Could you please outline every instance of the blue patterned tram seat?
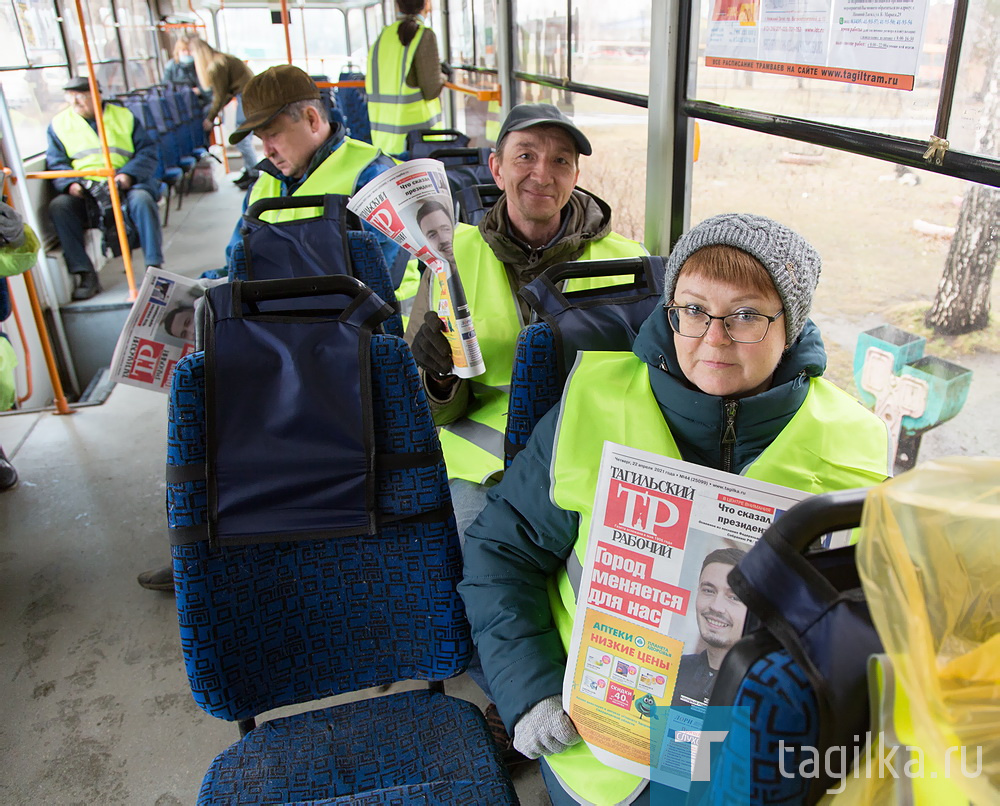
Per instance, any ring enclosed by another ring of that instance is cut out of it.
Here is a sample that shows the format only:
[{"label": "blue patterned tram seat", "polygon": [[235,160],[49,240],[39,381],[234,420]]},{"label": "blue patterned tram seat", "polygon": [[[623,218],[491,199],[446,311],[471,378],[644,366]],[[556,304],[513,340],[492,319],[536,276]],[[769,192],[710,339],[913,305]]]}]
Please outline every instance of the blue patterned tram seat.
[{"label": "blue patterned tram seat", "polygon": [[[392,309],[354,278],[334,276],[286,281],[234,282],[209,289],[206,349],[184,357],[175,370],[168,411],[167,512],[182,650],[191,690],[199,706],[211,715],[239,723],[241,739],[215,759],[204,778],[198,803],[518,803],[482,714],[473,704],[444,695],[442,682],[464,671],[473,647],[457,587],[461,558],[440,446],[410,351],[401,339],[377,331]],[[385,695],[255,723],[265,711],[406,679],[431,681],[428,689]],[[309,305],[286,305],[307,298]]]}]

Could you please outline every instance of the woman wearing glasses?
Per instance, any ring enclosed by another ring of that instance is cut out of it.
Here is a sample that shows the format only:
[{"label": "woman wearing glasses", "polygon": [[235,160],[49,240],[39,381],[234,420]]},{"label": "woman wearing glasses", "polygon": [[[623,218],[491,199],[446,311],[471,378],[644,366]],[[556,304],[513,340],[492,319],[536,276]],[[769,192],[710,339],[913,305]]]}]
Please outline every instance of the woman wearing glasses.
[{"label": "woman wearing glasses", "polygon": [[819,255],[800,235],[770,219],[750,214],[723,214],[704,221],[679,240],[666,265],[665,305],[657,307],[640,329],[632,353],[581,353],[558,406],[538,424],[527,446],[489,495],[488,505],[466,533],[463,596],[492,693],[517,749],[531,757],[543,757],[542,769],[553,803],[649,803],[648,782],[600,764],[582,742],[561,704],[562,681],[575,604],[567,566],[585,557],[586,529],[596,490],[598,465],[605,440],[813,493],[877,484],[887,476],[891,460],[885,424],[855,400],[821,377],[827,359],[819,332],[808,316],[821,267]]}]

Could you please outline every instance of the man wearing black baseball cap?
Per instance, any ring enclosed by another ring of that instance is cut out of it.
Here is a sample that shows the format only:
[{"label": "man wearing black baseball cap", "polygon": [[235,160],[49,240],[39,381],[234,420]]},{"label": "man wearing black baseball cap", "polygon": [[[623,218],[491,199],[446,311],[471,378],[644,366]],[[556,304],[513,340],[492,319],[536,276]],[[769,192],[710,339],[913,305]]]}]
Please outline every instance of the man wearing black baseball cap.
[{"label": "man wearing black baseball cap", "polygon": [[[539,103],[515,105],[501,125],[495,153],[490,156],[490,171],[503,194],[477,227],[460,229],[454,236],[453,253],[469,301],[486,368],[485,374],[469,381],[453,376],[449,347],[437,314],[437,290],[426,272],[422,278],[406,335],[422,374],[444,450],[460,534],[485,503],[485,487],[498,476],[503,466],[503,438],[515,342],[522,323],[528,320],[528,309],[515,293],[552,264],[581,259],[607,259],[647,254],[643,246],[611,231],[611,208],[595,195],[577,188],[580,155],[591,156],[592,146],[582,131],[555,105]],[[613,281],[577,280],[571,288],[606,285]]]},{"label": "man wearing black baseball cap", "polygon": [[[103,106],[104,126],[114,174],[113,180],[120,190],[126,221],[137,233],[147,266],[163,266],[162,235],[157,204],[159,197],[159,181],[154,178],[158,165],[158,147],[130,111],[119,105],[108,103]],[[76,283],[71,297],[75,300],[89,299],[101,291],[96,270],[85,248],[85,231],[89,227],[102,225],[103,211],[95,198],[105,199],[108,210],[110,205],[105,176],[58,177],[51,180],[57,194],[49,204],[49,213],[62,248],[67,268]],[[97,132],[96,113],[88,77],[75,77],[63,85],[68,106],[54,117],[47,130],[46,166],[48,170],[70,170],[83,171],[106,167]],[[117,245],[117,235],[109,231],[104,236]]]}]

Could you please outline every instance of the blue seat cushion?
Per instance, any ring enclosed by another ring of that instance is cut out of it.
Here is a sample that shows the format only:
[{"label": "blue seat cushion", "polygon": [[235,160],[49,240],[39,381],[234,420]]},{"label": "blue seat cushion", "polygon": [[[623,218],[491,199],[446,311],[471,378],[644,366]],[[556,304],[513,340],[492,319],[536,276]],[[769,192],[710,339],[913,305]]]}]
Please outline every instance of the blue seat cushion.
[{"label": "blue seat cushion", "polygon": [[[372,698],[278,719],[261,724],[215,759],[203,781],[198,804],[319,802],[333,804],[430,803],[438,804],[517,803],[516,796],[502,767],[481,713],[472,703],[424,690],[418,690]],[[381,730],[372,732],[370,726],[378,724]]]}]

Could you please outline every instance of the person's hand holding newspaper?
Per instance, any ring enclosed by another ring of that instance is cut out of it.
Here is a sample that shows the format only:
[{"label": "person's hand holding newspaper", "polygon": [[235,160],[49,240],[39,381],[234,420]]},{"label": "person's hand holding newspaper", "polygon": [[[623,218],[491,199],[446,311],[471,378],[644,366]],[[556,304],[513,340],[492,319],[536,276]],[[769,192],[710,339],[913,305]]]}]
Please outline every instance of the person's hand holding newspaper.
[{"label": "person's hand holding newspaper", "polygon": [[[443,163],[432,159],[420,159],[403,163],[381,174],[356,192],[348,205],[349,209],[425,263],[438,280],[438,294],[436,306],[432,295],[431,314],[437,322],[428,315],[413,344],[414,357],[421,366],[439,381],[450,376],[469,378],[482,374],[485,370],[469,308],[454,259],[453,248],[454,220],[452,199]],[[447,352],[442,348],[442,338],[447,345]]]}]

